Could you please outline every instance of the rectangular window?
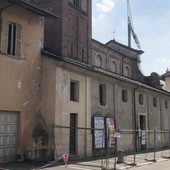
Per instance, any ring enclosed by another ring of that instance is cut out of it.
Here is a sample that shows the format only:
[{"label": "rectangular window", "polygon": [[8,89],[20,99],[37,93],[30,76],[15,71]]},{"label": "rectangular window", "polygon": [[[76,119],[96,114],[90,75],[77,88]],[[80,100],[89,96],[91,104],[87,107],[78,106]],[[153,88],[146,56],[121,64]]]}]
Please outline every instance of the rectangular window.
[{"label": "rectangular window", "polygon": [[126,103],[127,103],[128,99],[128,94],[127,90],[122,90],[122,101]]},{"label": "rectangular window", "polygon": [[15,23],[10,22],[6,21],[3,19],[1,22],[1,34],[0,49],[1,53],[6,54],[17,57],[20,57],[21,45],[21,26]]},{"label": "rectangular window", "polygon": [[75,56],[74,55],[74,49],[72,44],[71,46],[71,57]]},{"label": "rectangular window", "polygon": [[79,82],[75,81],[71,81],[70,84],[70,100],[73,101],[78,102],[79,100]]},{"label": "rectangular window", "polygon": [[105,106],[106,104],[106,85],[104,84],[100,84],[99,89],[99,99],[100,105]]},{"label": "rectangular window", "polygon": [[8,29],[8,39],[7,50],[7,54],[11,55],[15,55],[16,52],[15,51],[16,37],[16,24],[11,24],[10,22]]},{"label": "rectangular window", "polygon": [[77,129],[77,124],[78,124],[77,122],[78,118],[78,114],[72,113],[70,115],[70,133],[69,140],[70,138],[69,143],[69,154],[75,155],[76,153],[77,155],[77,139],[78,141],[77,136],[77,132],[78,134]]},{"label": "rectangular window", "polygon": [[82,51],[82,61],[85,62],[85,57],[84,48]]}]

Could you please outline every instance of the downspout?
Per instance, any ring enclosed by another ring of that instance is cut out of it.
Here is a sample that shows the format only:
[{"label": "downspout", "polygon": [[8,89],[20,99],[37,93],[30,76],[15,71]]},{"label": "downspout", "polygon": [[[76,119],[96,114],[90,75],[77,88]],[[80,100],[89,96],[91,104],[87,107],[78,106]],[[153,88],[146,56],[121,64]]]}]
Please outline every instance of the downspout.
[{"label": "downspout", "polygon": [[77,13],[77,16],[76,21],[77,19],[76,28],[76,35],[77,33],[76,40],[76,59],[80,60],[79,59],[79,17]]},{"label": "downspout", "polygon": [[136,163],[136,156],[137,142],[137,136],[136,132],[137,128],[137,122],[136,117],[137,119],[136,114],[136,91],[139,87],[138,85],[137,87],[133,89],[133,96],[134,94],[133,98],[134,98],[133,104],[134,108],[133,106],[134,110],[133,109],[134,118],[134,122],[133,120],[134,128],[133,126],[134,131],[134,135],[133,140],[134,150],[133,148],[134,152],[134,166]]},{"label": "downspout", "polygon": [[161,138],[160,136],[161,142],[162,144],[162,137],[164,134],[164,132],[162,134],[163,129],[164,130],[162,124],[163,126],[163,123],[162,116],[163,118],[162,113],[162,108],[161,97],[160,100],[160,128],[161,134],[160,132]]},{"label": "downspout", "polygon": [[133,160],[134,160],[132,164],[133,164],[134,167],[136,164],[136,151],[137,147],[136,149],[137,144],[137,140],[135,139],[137,139],[136,128],[136,123],[137,125],[136,120],[136,90],[137,90],[139,86],[137,86],[137,87],[133,89],[133,101],[134,99],[133,104],[133,109],[134,109],[132,113],[132,115],[133,113],[132,118],[134,118],[134,125],[133,129],[134,127],[133,136],[133,158],[134,156]]},{"label": "downspout", "polygon": [[87,77],[86,75],[85,82],[85,142],[84,153],[84,157],[87,158],[87,133],[88,135],[87,131],[86,127],[87,129],[87,116],[88,112],[87,114],[88,111],[87,106],[88,108],[87,99],[87,95],[88,97],[87,92],[88,92],[87,87],[88,89],[87,82]]}]

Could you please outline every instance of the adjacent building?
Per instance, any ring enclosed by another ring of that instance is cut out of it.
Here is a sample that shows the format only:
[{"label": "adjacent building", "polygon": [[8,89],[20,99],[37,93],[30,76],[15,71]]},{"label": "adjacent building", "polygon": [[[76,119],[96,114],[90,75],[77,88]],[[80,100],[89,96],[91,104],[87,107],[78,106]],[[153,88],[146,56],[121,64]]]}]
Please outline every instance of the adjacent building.
[{"label": "adjacent building", "polygon": [[56,16],[48,12],[47,12],[24,1],[14,1],[2,0],[0,3],[0,15],[1,19],[0,26],[0,73],[0,97],[1,95],[0,105],[0,162],[8,162],[16,160],[16,152],[18,148],[23,147],[27,148],[33,146],[34,140],[32,135],[32,131],[36,126],[36,117],[41,114],[41,110],[42,74],[42,65],[41,48],[43,47],[44,31],[44,17],[50,17],[54,18]]}]

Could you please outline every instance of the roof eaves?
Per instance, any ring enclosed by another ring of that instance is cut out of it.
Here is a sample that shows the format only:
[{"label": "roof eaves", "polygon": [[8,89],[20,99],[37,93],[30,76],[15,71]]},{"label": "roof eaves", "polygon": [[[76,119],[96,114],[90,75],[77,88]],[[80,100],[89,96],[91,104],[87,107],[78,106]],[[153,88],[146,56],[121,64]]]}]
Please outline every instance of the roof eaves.
[{"label": "roof eaves", "polygon": [[94,69],[95,71],[108,76],[114,78],[118,79],[119,80],[123,80],[121,81],[127,82],[131,84],[136,85],[136,86],[145,88],[151,90],[161,93],[165,94],[166,95],[170,96],[170,92],[166,90],[162,89],[155,88],[153,87],[138,81],[131,79],[125,77],[117,74],[114,74],[106,70],[100,68],[94,67]]},{"label": "roof eaves", "polygon": [[41,54],[54,59],[57,60],[58,60],[72,64],[83,68],[90,69],[92,70],[93,68],[93,66],[89,64],[80,62],[81,61],[75,60],[67,57],[61,56],[59,56],[53,53],[47,51],[43,49],[41,49]]},{"label": "roof eaves", "polygon": [[60,18],[58,16],[48,11],[46,11],[40,8],[39,7],[32,4],[23,0],[9,0],[10,3],[11,1],[11,3],[19,5],[26,8],[27,9],[38,14],[39,15],[46,17]]},{"label": "roof eaves", "polygon": [[116,52],[119,54],[123,55],[124,57],[131,58],[131,59],[133,58],[129,57],[130,56],[116,49],[114,49],[104,44],[103,44],[100,42],[94,39],[91,40],[94,41],[94,42],[99,44],[105,47],[106,48]]},{"label": "roof eaves", "polygon": [[111,43],[117,44],[118,45],[131,51],[138,52],[136,53],[143,54],[144,52],[145,51],[135,49],[127,46],[118,42],[115,40],[111,40],[109,41],[104,45],[107,45]]},{"label": "roof eaves", "polygon": [[127,82],[134,85],[145,88],[151,90],[170,96],[170,92],[167,91],[162,89],[158,89],[150,86],[138,81],[130,79],[120,75],[116,74],[114,74],[106,70],[96,67],[95,66],[83,63],[76,60],[65,57],[58,56],[43,49],[42,50],[42,55],[45,55],[52,58],[66,62],[83,68],[88,69],[97,73],[105,75],[110,77],[115,78],[119,80],[121,80],[125,82]]}]

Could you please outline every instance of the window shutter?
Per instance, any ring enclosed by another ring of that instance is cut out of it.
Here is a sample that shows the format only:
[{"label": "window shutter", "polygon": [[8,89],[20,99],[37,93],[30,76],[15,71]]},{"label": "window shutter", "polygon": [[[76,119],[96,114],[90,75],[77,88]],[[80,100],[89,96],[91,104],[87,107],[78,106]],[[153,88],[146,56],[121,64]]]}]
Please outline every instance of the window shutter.
[{"label": "window shutter", "polygon": [[21,55],[21,25],[16,24],[16,41],[15,48],[16,54],[15,54],[17,58],[18,56],[18,59]]},{"label": "window shutter", "polygon": [[1,19],[1,34],[0,35],[1,35],[0,39],[1,37],[0,42],[0,49],[1,53],[7,54],[7,50],[8,36],[8,24],[7,20],[3,19]]}]

